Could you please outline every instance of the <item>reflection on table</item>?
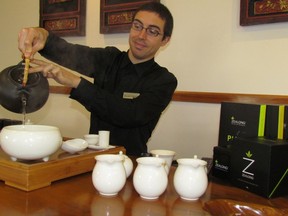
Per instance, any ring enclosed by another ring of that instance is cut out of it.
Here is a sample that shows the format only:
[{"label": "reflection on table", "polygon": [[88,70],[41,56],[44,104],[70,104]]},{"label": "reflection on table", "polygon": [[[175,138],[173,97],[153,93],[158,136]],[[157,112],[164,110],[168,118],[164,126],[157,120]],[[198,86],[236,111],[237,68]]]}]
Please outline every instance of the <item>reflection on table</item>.
[{"label": "reflection on table", "polygon": [[28,192],[22,191],[6,185],[0,181],[0,194],[1,198],[0,207],[0,215],[98,215],[133,215],[137,216],[146,215],[178,215],[212,215],[203,208],[208,201],[217,201],[217,205],[214,210],[219,212],[220,206],[226,203],[223,201],[231,200],[235,202],[243,202],[240,204],[249,204],[253,207],[262,208],[262,211],[271,209],[276,210],[279,215],[283,212],[288,209],[288,197],[282,197],[271,199],[267,199],[235,187],[231,186],[228,182],[224,182],[216,179],[210,179],[208,187],[205,194],[198,201],[187,201],[180,199],[173,186],[173,178],[176,167],[172,166],[169,175],[169,184],[167,189],[157,200],[143,200],[134,189],[133,184],[133,174],[128,178],[124,187],[117,196],[111,197],[100,196],[92,184],[92,173],[90,172],[51,183],[52,185],[44,188]]}]

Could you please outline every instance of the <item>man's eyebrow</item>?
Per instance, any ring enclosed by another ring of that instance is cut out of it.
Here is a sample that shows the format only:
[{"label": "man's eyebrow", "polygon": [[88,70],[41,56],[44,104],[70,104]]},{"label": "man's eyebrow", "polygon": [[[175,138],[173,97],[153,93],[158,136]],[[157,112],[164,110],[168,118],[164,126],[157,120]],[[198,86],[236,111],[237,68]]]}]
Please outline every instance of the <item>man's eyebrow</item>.
[{"label": "man's eyebrow", "polygon": [[138,19],[134,19],[134,21],[136,21],[142,24],[144,24]]},{"label": "man's eyebrow", "polygon": [[[147,27],[151,27],[156,28],[159,30],[161,30],[159,26],[155,25],[150,25]],[[142,24],[143,26],[143,23],[138,19],[134,19],[134,21],[136,21]]]}]

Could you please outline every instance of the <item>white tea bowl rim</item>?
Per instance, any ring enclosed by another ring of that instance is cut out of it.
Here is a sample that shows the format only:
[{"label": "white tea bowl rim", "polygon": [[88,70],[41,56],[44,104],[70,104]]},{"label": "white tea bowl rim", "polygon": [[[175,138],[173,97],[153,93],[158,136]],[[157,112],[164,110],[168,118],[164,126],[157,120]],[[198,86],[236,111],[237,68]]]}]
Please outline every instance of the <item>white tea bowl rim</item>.
[{"label": "white tea bowl rim", "polygon": [[84,138],[96,138],[100,136],[97,134],[86,134],[85,133]]},{"label": "white tea bowl rim", "polygon": [[58,130],[59,132],[59,128],[54,126],[44,125],[26,125],[22,124],[24,125],[12,125],[6,126],[3,128],[2,129],[14,131],[21,132],[41,132],[45,131]]},{"label": "white tea bowl rim", "polygon": [[181,159],[177,159],[177,163],[182,165],[186,165],[195,167],[200,166],[206,166],[207,164],[207,162],[203,160],[195,158],[179,158]]},{"label": "white tea bowl rim", "polygon": [[96,161],[107,162],[109,163],[118,162],[124,161],[124,157],[123,155],[115,154],[101,154],[103,155],[99,155],[95,156]]},{"label": "white tea bowl rim", "polygon": [[159,156],[167,156],[165,157],[169,156],[167,157],[175,156],[176,154],[176,152],[171,150],[155,149],[156,150],[151,150],[150,153],[154,156],[158,155]]},{"label": "white tea bowl rim", "polygon": [[161,166],[166,164],[166,162],[163,158],[153,157],[140,157],[136,159],[137,163],[146,165],[150,165]]},{"label": "white tea bowl rim", "polygon": [[62,143],[68,145],[77,149],[78,148],[87,148],[88,146],[88,144],[86,140],[78,138],[74,138],[76,139],[67,140]]}]

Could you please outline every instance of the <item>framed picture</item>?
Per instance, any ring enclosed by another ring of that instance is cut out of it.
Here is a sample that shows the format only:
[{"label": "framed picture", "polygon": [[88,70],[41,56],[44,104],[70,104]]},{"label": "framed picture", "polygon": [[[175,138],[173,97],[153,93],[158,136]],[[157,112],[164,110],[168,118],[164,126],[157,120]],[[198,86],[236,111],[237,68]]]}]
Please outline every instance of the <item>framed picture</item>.
[{"label": "framed picture", "polygon": [[86,0],[40,0],[40,26],[60,36],[84,36],[86,32]]},{"label": "framed picture", "polygon": [[243,26],[262,24],[268,23],[272,23],[288,21],[288,0],[241,0],[240,15],[240,25]]},{"label": "framed picture", "polygon": [[125,33],[129,32],[133,17],[136,10],[142,5],[149,2],[160,2],[160,0],[101,0],[100,5],[100,33],[102,34],[121,33]]}]

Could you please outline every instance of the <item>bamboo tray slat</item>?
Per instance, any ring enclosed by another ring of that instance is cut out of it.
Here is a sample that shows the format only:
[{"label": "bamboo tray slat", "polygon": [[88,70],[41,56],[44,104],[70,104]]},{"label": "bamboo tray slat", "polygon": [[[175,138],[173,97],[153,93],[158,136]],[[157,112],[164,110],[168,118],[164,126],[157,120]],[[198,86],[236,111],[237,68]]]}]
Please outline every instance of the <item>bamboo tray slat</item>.
[{"label": "bamboo tray slat", "polygon": [[41,160],[29,161],[18,160],[13,162],[8,155],[0,148],[0,180],[4,181],[6,185],[22,190],[26,191],[30,191],[45,187],[51,185],[52,182],[69,177],[92,171],[96,163],[95,156],[102,154],[117,154],[121,151],[126,154],[126,151],[124,147],[116,146],[117,147],[105,150],[95,150],[87,149],[83,151],[79,152],[75,154],[71,154],[60,149],[57,152],[50,156],[49,161],[45,162]]}]

